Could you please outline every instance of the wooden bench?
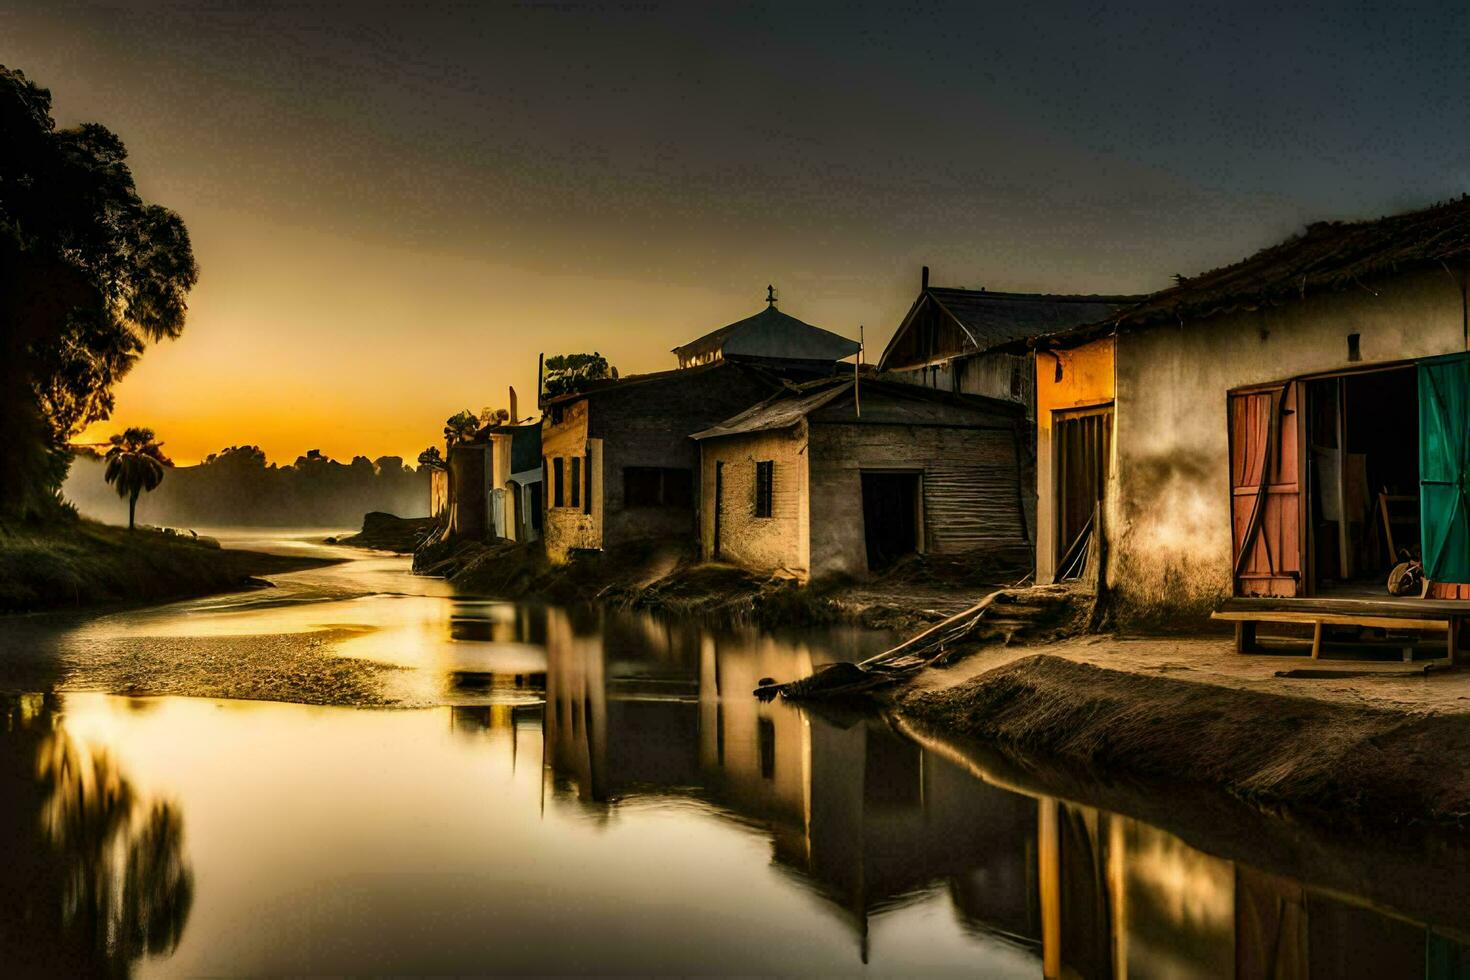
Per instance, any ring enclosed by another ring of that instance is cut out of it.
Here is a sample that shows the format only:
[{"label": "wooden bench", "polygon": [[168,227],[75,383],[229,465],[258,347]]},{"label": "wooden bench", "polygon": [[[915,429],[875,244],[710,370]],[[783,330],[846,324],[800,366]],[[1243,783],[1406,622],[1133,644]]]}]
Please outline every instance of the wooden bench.
[{"label": "wooden bench", "polygon": [[1459,635],[1461,621],[1470,616],[1470,603],[1460,603],[1449,600],[1399,600],[1309,599],[1299,600],[1231,599],[1211,615],[1211,619],[1234,622],[1237,653],[1258,652],[1256,629],[1261,622],[1313,626],[1311,658],[1321,658],[1324,627],[1338,625],[1444,634],[1446,662],[1453,663],[1458,659]]}]

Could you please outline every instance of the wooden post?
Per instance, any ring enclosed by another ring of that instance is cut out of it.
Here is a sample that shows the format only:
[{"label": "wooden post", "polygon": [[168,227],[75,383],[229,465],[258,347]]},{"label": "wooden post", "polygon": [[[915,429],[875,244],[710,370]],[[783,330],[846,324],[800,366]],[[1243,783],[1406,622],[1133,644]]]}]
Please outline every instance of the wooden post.
[{"label": "wooden post", "polygon": [[1319,659],[1322,645],[1323,628],[1323,624],[1321,620],[1314,621],[1311,655],[1312,659]]},{"label": "wooden post", "polygon": [[1235,640],[1236,652],[1241,654],[1253,652],[1257,649],[1257,640],[1256,636],[1257,622],[1240,620],[1235,622]]}]

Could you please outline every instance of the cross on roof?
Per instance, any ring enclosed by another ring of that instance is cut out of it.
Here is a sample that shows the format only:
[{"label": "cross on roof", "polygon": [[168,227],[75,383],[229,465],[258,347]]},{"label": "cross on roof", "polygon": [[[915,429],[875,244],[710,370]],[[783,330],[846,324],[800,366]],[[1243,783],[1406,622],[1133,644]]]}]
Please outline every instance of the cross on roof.
[{"label": "cross on roof", "polygon": [[768,285],[768,296],[765,298],[768,305],[773,307],[776,303],[777,299],[773,285]]}]

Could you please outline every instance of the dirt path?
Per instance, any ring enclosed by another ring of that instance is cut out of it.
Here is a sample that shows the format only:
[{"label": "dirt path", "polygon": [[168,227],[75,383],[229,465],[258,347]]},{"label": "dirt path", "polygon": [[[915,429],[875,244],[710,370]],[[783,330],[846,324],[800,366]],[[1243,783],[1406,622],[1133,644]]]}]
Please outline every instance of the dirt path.
[{"label": "dirt path", "polygon": [[[932,691],[949,688],[1030,655],[1045,654],[1116,671],[1271,694],[1313,698],[1332,703],[1411,713],[1470,713],[1470,670],[1462,669],[1432,672],[1426,676],[1395,676],[1381,675],[1339,678],[1290,678],[1274,676],[1277,671],[1303,668],[1313,663],[1306,657],[1235,653],[1229,637],[1163,637],[1127,638],[1107,635],[1081,637],[1045,645],[983,648],[950,667],[927,670],[914,680],[911,690]],[[1355,662],[1325,660],[1316,662],[1324,668],[1361,666]],[[1381,669],[1394,670],[1396,666],[1384,663]]]}]

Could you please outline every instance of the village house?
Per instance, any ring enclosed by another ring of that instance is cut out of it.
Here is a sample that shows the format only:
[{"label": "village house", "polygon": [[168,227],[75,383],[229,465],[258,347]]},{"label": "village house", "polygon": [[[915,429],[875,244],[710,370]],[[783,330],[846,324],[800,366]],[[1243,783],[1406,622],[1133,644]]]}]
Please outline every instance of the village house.
[{"label": "village house", "polygon": [[542,455],[546,482],[544,543],[549,560],[562,564],[578,551],[601,551],[632,542],[659,540],[697,541],[696,511],[700,493],[697,446],[689,437],[772,395],[790,378],[833,374],[839,359],[856,353],[858,344],[778,311],[773,291],[769,291],[764,312],[707,334],[675,351],[682,366],[674,370],[591,383],[584,390],[545,400]]},{"label": "village house", "polygon": [[[1466,284],[1470,266],[1470,202],[1461,201],[1372,221],[1314,223],[1304,233],[1232,265],[1190,278],[1098,323],[1032,341],[1036,359],[1038,481],[1037,575],[1042,583],[1075,575],[1094,547],[1120,615],[1176,619],[1212,613],[1241,623],[1241,646],[1252,644],[1256,622],[1293,621],[1312,625],[1314,653],[1335,627],[1361,625],[1364,616],[1399,617],[1405,628],[1448,633],[1453,656],[1460,613],[1470,608],[1470,497],[1470,313]],[[1386,585],[1390,568],[1407,552],[1422,554],[1427,585],[1423,598],[1390,598]]]},{"label": "village house", "polygon": [[941,392],[910,385],[858,379],[844,375],[791,387],[742,413],[695,434],[701,450],[701,548],[704,559],[728,561],[761,572],[783,572],[803,581],[834,574],[865,576],[914,553],[957,554],[986,550],[1026,555],[1030,547],[1021,481],[1024,431],[1023,409],[1015,402]]},{"label": "village house", "polygon": [[[450,532],[454,537],[481,540],[493,538],[530,542],[539,539],[542,522],[541,421],[516,424],[517,399],[512,387],[509,413],[512,423],[482,425],[470,439],[451,446],[443,485]],[[436,501],[440,492],[437,483],[430,486]]]},{"label": "village house", "polygon": [[1035,294],[930,286],[928,266],[921,272],[921,290],[882,353],[878,365],[880,378],[952,392],[1012,400],[1025,406],[1030,419],[1035,408],[1031,351],[1017,341],[1101,320],[1142,297]]}]

